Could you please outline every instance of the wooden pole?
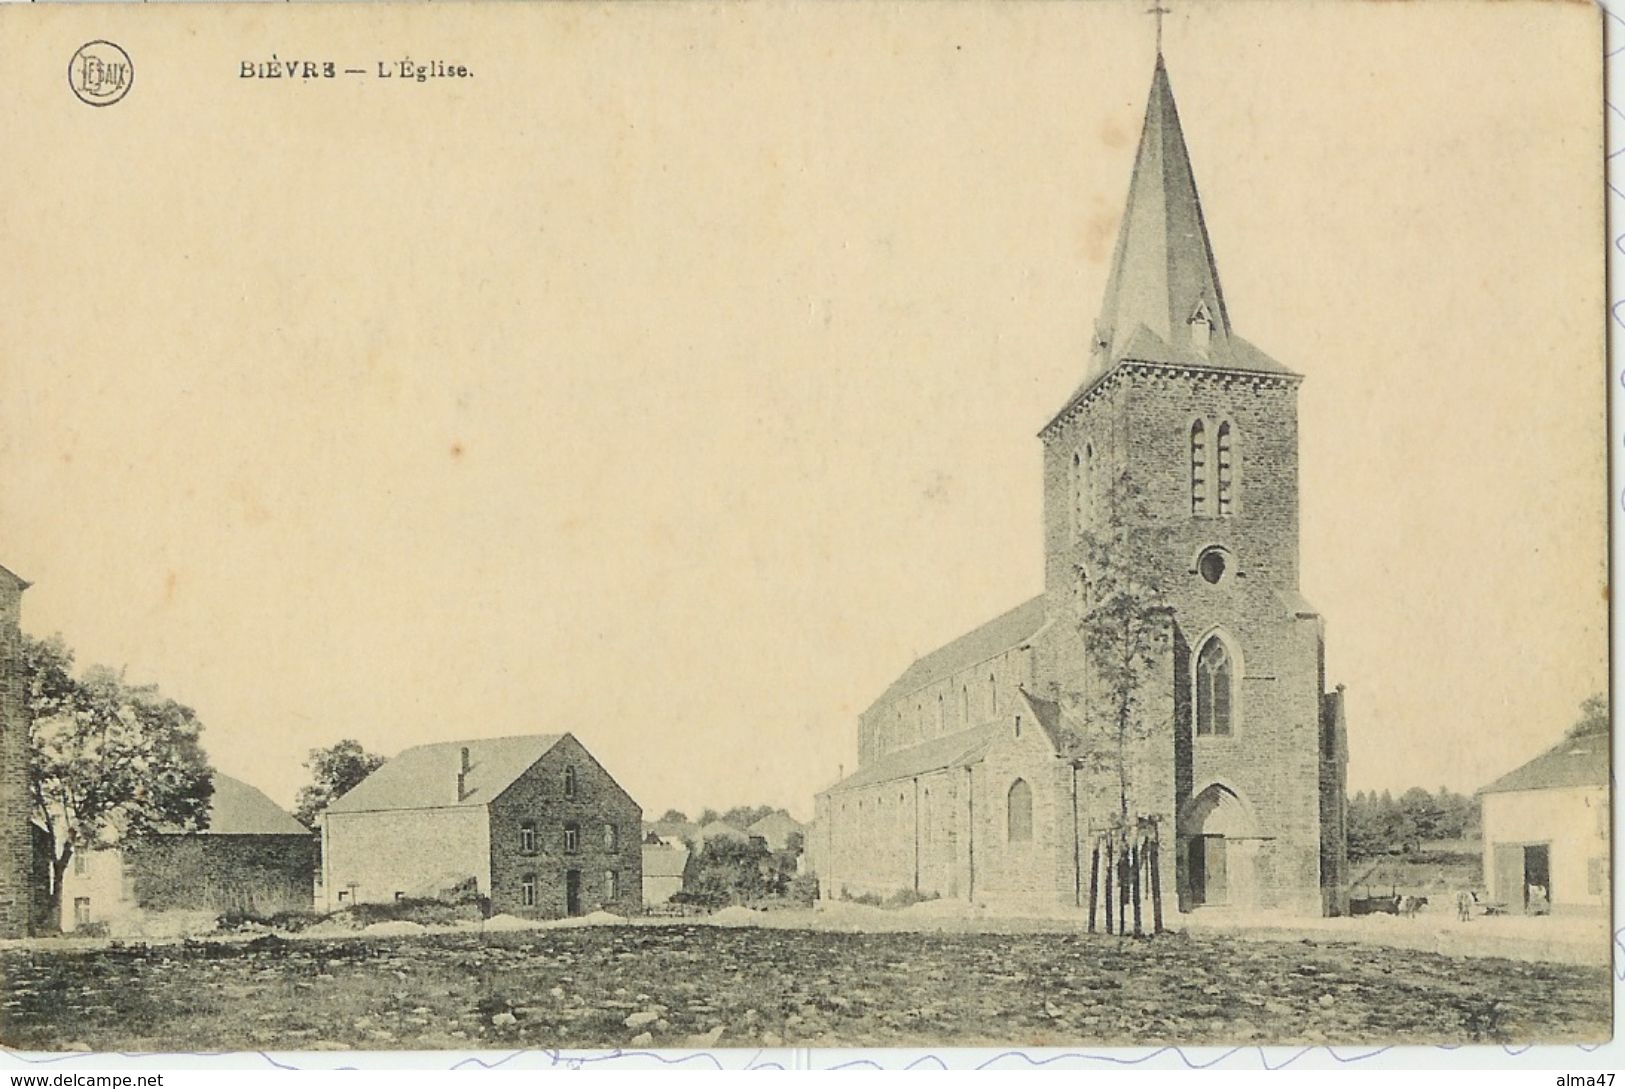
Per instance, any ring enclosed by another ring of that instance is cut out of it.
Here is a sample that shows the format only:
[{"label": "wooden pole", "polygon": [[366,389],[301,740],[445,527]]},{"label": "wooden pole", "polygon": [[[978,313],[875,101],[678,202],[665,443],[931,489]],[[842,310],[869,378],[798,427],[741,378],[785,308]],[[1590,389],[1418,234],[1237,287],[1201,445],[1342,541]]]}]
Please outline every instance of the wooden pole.
[{"label": "wooden pole", "polygon": [[1153,934],[1160,934],[1164,931],[1162,895],[1160,881],[1160,840],[1155,831],[1149,844],[1150,852],[1150,874],[1153,916]]},{"label": "wooden pole", "polygon": [[1090,933],[1096,933],[1098,881],[1099,876],[1100,844],[1098,838],[1092,847],[1089,886],[1088,929]]},{"label": "wooden pole", "polygon": [[1137,937],[1143,937],[1142,914],[1142,882],[1141,869],[1143,858],[1144,838],[1137,836],[1133,846],[1132,863],[1133,895],[1133,934]]},{"label": "wooden pole", "polygon": [[1104,897],[1106,934],[1114,934],[1114,907],[1113,903],[1114,893],[1115,845],[1112,838],[1109,834],[1106,840],[1106,856]]},{"label": "wooden pole", "polygon": [[1125,937],[1128,933],[1128,918],[1131,896],[1130,840],[1125,832],[1117,854],[1119,900],[1118,919],[1118,934]]}]

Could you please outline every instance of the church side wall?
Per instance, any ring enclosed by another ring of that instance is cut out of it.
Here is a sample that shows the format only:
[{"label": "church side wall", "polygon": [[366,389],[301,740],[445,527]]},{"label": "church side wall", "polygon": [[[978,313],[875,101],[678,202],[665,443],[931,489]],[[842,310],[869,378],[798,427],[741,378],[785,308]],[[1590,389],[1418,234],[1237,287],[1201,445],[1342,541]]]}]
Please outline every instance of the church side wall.
[{"label": "church side wall", "polygon": [[1031,651],[1020,647],[1014,647],[864,713],[859,721],[859,768],[884,755],[939,737],[949,735],[984,723],[1013,707],[1017,688],[1034,685],[1034,671]]}]

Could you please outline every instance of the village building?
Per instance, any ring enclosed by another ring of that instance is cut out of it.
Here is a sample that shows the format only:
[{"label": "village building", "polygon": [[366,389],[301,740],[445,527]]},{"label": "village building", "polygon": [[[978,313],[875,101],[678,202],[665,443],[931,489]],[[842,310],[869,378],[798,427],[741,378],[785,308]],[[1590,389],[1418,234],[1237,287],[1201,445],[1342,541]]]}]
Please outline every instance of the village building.
[{"label": "village building", "polygon": [[683,888],[685,871],[690,854],[687,846],[667,844],[656,839],[651,843],[646,839],[642,849],[642,899],[645,907],[656,907],[666,904]]},{"label": "village building", "polygon": [[700,828],[699,823],[688,821],[659,821],[655,822],[644,822],[643,827],[646,841],[652,834],[659,842],[673,846],[692,846],[701,843]]},{"label": "village building", "polygon": [[1574,735],[1480,790],[1484,883],[1492,902],[1509,911],[1607,911],[1610,900],[1610,734],[1605,730]]},{"label": "village building", "polygon": [[603,909],[622,914],[637,912],[643,898],[641,808],[570,733],[435,743],[410,748],[387,762],[327,808],[322,821],[323,894],[327,911],[353,904],[451,896],[466,888],[488,903],[490,912],[532,917],[562,917]]},{"label": "village building", "polygon": [[761,818],[750,825],[745,831],[751,838],[761,840],[771,851],[780,851],[789,848],[793,842],[799,842],[805,838],[805,827],[784,811],[777,811]]},{"label": "village building", "polygon": [[7,569],[0,567],[0,938],[26,937],[40,913],[42,891],[32,878],[35,868],[34,834],[31,828],[32,806],[28,766],[30,723],[25,699],[23,669],[23,639],[20,629],[21,594],[29,584]]},{"label": "village building", "polygon": [[[1093,849],[1103,833],[1127,823],[1157,836],[1161,887],[1179,911],[1220,907],[1312,914],[1346,911],[1346,736],[1342,692],[1325,687],[1323,618],[1299,591],[1298,391],[1302,378],[1246,341],[1232,328],[1165,63],[1159,54],[1106,290],[1091,346],[1079,353],[1082,381],[1042,430],[1044,591],[912,664],[858,719],[858,769],[818,795],[812,850],[823,897],[911,892],[1040,909],[1081,907],[1089,895]],[[1164,645],[1137,685],[1133,729],[1118,747],[1109,688],[1098,664],[1110,648],[1086,645],[1084,622],[1098,606],[1089,541],[1127,537],[1156,543],[1156,555],[1134,579],[1162,587]],[[1138,503],[1123,502],[1124,479],[1140,489]]]},{"label": "village building", "polygon": [[259,790],[243,782],[215,772],[206,828],[198,831],[165,831],[107,848],[75,851],[63,877],[60,926],[63,932],[104,925],[112,933],[138,933],[162,924],[158,916],[240,912],[264,917],[282,911],[310,911],[313,905],[317,842],[313,833]]}]

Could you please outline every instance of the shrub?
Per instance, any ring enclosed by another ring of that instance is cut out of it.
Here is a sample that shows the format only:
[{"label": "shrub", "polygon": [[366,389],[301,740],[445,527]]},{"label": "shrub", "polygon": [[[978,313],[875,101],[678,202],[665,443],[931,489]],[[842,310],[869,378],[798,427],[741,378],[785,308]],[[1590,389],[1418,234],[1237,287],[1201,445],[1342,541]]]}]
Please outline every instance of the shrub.
[{"label": "shrub", "polygon": [[811,906],[819,897],[818,883],[816,875],[810,873],[798,875],[790,880],[785,892],[786,898],[797,904]]},{"label": "shrub", "polygon": [[940,893],[933,892],[922,893],[911,888],[903,888],[896,891],[886,899],[883,906],[890,908],[904,908],[916,903],[935,900],[940,898]]}]

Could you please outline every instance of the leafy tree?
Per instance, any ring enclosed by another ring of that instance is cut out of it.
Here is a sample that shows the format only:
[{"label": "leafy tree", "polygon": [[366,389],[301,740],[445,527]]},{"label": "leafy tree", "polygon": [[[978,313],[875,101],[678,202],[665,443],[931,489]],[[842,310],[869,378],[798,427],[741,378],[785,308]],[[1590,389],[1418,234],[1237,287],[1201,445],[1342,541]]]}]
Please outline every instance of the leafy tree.
[{"label": "leafy tree", "polygon": [[1084,593],[1080,626],[1093,678],[1100,690],[1084,703],[1095,725],[1110,741],[1108,748],[1094,752],[1096,768],[1116,773],[1119,817],[1125,828],[1133,817],[1132,753],[1160,725],[1150,717],[1156,713],[1147,700],[1147,688],[1168,650],[1170,635],[1168,605],[1159,572],[1168,548],[1169,530],[1153,523],[1142,488],[1126,470],[1111,480],[1101,499],[1098,525],[1083,534],[1084,569],[1078,573]]},{"label": "leafy tree", "polygon": [[789,875],[785,873],[770,851],[758,841],[718,837],[709,841],[690,857],[685,869],[682,897],[684,901],[712,908],[764,899],[770,895],[782,895],[793,873],[793,859]]},{"label": "leafy tree", "polygon": [[73,674],[74,654],[59,636],[46,640],[24,637],[24,693],[30,714],[30,775],[34,813],[52,836],[52,917],[60,917],[62,878],[76,853],[143,838],[160,831],[193,831],[206,828],[214,778],[200,743],[201,726],[193,710],[161,695],[155,686],[129,686],[121,673],[104,667],[90,667],[77,679]]},{"label": "leafy tree", "polygon": [[774,807],[763,805],[759,806],[736,806],[723,813],[721,819],[725,822],[741,830],[747,829],[759,820],[776,812]]},{"label": "leafy tree", "polygon": [[720,814],[714,809],[708,807],[702,811],[696,822],[702,826],[712,823],[721,819]]},{"label": "leafy tree", "polygon": [[685,813],[679,810],[673,808],[666,811],[658,820],[662,823],[688,823],[689,819]]},{"label": "leafy tree", "polygon": [[353,739],[344,739],[329,747],[310,750],[303,766],[312,773],[312,782],[301,788],[296,799],[295,817],[308,827],[315,828],[322,811],[335,800],[352,789],[385,762],[385,757],[367,753],[361,744]]},{"label": "leafy tree", "polygon": [[1610,731],[1609,716],[1609,706],[1607,696],[1601,692],[1588,697],[1581,703],[1581,718],[1567,730],[1566,737],[1571,738],[1593,734],[1606,734]]},{"label": "leafy tree", "polygon": [[804,853],[804,834],[800,831],[791,831],[786,837],[786,843],[783,851],[787,853],[793,858],[798,857]]}]

